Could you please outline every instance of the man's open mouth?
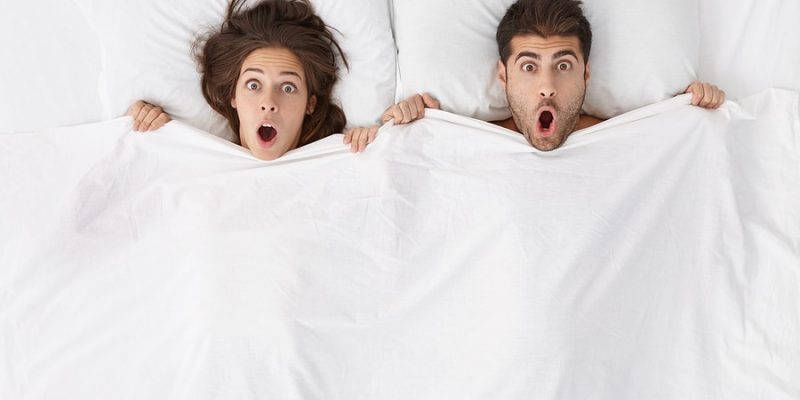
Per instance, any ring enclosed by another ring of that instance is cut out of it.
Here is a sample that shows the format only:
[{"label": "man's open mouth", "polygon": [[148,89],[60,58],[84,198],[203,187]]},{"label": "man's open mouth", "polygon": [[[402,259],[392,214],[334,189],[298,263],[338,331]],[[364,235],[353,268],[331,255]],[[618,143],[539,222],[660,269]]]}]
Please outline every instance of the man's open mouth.
[{"label": "man's open mouth", "polygon": [[549,111],[544,111],[540,116],[539,120],[541,124],[542,128],[546,130],[549,129],[551,123],[553,119],[553,114]]},{"label": "man's open mouth", "polygon": [[277,130],[270,124],[263,124],[258,128],[258,133],[261,139],[265,142],[269,142],[273,140],[277,135]]},{"label": "man's open mouth", "polygon": [[555,109],[549,106],[546,106],[541,109],[538,116],[536,125],[537,131],[540,137],[547,137],[551,136],[555,133],[556,127],[556,123],[555,119],[556,113]]}]

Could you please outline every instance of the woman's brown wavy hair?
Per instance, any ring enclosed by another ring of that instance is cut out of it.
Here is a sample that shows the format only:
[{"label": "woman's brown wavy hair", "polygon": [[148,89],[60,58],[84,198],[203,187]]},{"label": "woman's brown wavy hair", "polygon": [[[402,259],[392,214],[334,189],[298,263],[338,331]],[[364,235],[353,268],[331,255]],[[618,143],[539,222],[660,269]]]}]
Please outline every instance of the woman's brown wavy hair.
[{"label": "woman's brown wavy hair", "polygon": [[231,104],[242,64],[249,53],[262,48],[284,48],[290,50],[300,61],[305,72],[309,98],[316,96],[314,111],[304,119],[299,144],[301,146],[335,133],[341,132],[347,121],[341,108],[332,102],[332,90],[338,78],[338,58],[347,66],[346,58],[335,38],[321,18],[317,16],[308,0],[265,0],[250,8],[244,8],[244,0],[232,0],[228,8],[225,20],[219,28],[214,29],[198,38],[193,45],[193,52],[202,75],[201,83],[203,95],[210,106],[227,119],[235,134],[235,141],[240,144],[238,114]]}]

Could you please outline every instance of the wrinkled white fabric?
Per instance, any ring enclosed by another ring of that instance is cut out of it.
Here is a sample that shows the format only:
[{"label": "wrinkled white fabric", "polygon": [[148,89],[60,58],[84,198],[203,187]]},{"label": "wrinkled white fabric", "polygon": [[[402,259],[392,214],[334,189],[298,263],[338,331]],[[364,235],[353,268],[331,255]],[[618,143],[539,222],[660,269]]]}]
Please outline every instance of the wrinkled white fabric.
[{"label": "wrinkled white fabric", "polygon": [[365,153],[353,155],[336,135],[294,151],[274,163],[256,160],[243,149],[174,121],[157,133],[133,134],[129,118],[0,139],[0,399],[29,399],[795,399],[800,397],[800,128],[797,93],[771,90],[712,111],[691,107],[685,95],[619,117],[574,134],[560,150],[538,153],[519,135],[489,124],[429,109],[424,119],[405,126],[386,126]]}]

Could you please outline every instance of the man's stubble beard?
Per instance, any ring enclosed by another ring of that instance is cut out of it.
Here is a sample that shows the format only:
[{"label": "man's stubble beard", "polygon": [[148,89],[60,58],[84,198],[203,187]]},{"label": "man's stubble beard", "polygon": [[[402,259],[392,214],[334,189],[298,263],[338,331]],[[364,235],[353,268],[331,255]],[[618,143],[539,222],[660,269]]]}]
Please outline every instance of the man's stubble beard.
[{"label": "man's stubble beard", "polygon": [[[581,97],[577,97],[564,108],[560,108],[551,100],[541,100],[532,110],[528,110],[524,100],[507,93],[507,98],[513,119],[518,129],[532,146],[541,151],[550,151],[555,149],[561,147],[568,137],[574,130],[577,125],[586,93],[585,82]],[[537,143],[534,134],[537,121],[537,111],[544,105],[549,105],[555,108],[557,113],[556,121],[558,129],[552,137],[556,140],[542,143]]]}]

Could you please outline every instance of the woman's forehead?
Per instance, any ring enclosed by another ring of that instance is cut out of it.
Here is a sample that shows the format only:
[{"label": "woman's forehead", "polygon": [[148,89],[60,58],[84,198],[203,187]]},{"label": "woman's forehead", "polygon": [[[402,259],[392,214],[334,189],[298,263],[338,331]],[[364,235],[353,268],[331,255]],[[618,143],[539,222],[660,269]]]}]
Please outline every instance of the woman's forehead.
[{"label": "woman's forehead", "polygon": [[293,72],[302,78],[304,75],[303,67],[296,55],[288,49],[271,47],[269,48],[262,48],[255,50],[248,55],[243,62],[240,73],[243,73],[249,70],[263,74],[272,73],[279,74],[283,72]]}]

